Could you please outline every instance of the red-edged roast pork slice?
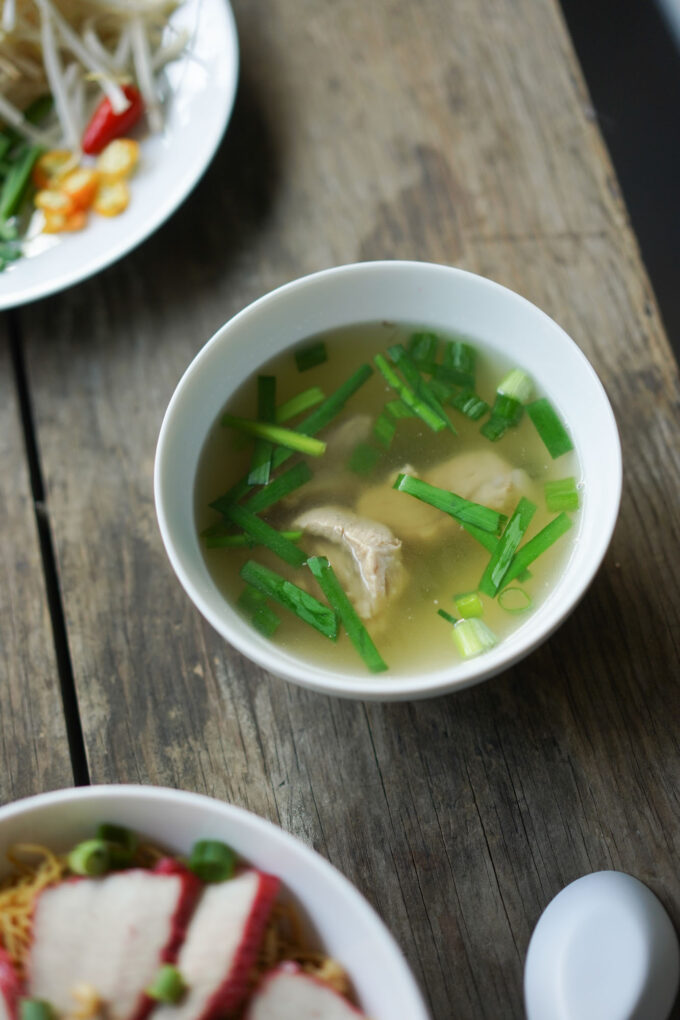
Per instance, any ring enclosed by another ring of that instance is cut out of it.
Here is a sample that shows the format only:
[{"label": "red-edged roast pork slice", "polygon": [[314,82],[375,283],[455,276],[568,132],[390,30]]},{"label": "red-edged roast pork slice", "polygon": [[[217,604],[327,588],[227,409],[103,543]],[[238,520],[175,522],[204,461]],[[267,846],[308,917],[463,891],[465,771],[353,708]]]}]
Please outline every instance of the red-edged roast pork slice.
[{"label": "red-edged roast pork slice", "polygon": [[238,1007],[247,994],[249,973],[256,959],[279,885],[278,878],[253,870],[247,870],[231,880],[206,887],[190,923],[185,941],[180,950],[176,965],[189,989],[178,1005],[158,1006],[150,1020],[213,1020]]},{"label": "red-edged roast pork slice", "polygon": [[296,963],[284,963],[266,976],[253,997],[246,1013],[245,1020],[362,1020],[366,1020],[365,1015],[328,985],[306,973]]},{"label": "red-edged roast pork slice", "polygon": [[16,1020],[18,1013],[18,1000],[21,989],[21,984],[9,954],[0,946],[0,1020]]},{"label": "red-edged roast pork slice", "polygon": [[37,899],[33,921],[33,937],[29,960],[28,995],[48,1001],[59,1016],[74,1011],[74,987],[85,985],[94,990],[109,1020],[144,1020],[155,1004],[144,993],[163,962],[173,962],[201,888],[200,880],[175,862],[162,862],[154,871],[133,869],[98,878],[74,879],[44,890]]}]

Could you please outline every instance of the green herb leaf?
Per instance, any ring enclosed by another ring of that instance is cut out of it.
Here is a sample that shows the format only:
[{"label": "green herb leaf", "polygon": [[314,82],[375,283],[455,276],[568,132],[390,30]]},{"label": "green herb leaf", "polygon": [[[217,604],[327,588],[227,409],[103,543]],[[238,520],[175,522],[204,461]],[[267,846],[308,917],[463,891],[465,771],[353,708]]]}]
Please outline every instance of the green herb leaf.
[{"label": "green herb leaf", "polygon": [[331,640],[337,640],[337,618],[334,612],[311,595],[273,571],[251,560],[241,568],[240,575],[243,580],[260,591],[268,597],[273,599]]},{"label": "green herb leaf", "polygon": [[385,671],[388,667],[380,655],[367,630],[339,582],[327,558],[323,557],[310,557],[307,565],[336,613],[359,654],[372,673]]}]

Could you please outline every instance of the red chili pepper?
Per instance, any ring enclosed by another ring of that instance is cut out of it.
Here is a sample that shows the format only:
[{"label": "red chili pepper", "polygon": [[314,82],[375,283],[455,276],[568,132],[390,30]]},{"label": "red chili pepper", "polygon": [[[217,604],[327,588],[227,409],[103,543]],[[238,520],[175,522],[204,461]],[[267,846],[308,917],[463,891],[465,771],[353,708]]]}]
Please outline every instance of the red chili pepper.
[{"label": "red chili pepper", "polygon": [[134,85],[123,85],[122,90],[130,104],[126,110],[117,115],[113,110],[109,98],[105,97],[98,105],[83,135],[82,146],[84,152],[91,155],[99,154],[110,141],[123,135],[138,121],[144,110],[144,103],[140,92]]}]

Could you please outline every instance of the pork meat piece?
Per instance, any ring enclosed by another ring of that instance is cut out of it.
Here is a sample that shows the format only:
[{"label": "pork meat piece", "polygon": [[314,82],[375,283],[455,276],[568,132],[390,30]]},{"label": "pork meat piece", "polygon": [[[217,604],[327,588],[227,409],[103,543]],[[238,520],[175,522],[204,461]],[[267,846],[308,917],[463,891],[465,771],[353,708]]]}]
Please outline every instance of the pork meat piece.
[{"label": "pork meat piece", "polygon": [[317,979],[305,973],[296,963],[285,963],[266,976],[252,999],[244,1020],[362,1020],[366,1020],[365,1015],[337,992]]},{"label": "pork meat piece", "polygon": [[314,554],[327,556],[339,580],[360,616],[368,620],[378,615],[383,606],[402,589],[405,580],[401,556],[401,542],[385,524],[360,516],[346,508],[331,505],[314,507],[296,518],[293,526],[322,541],[314,543]]},{"label": "pork meat piece", "polygon": [[457,455],[422,473],[423,481],[455,493],[464,498],[507,514],[513,510],[522,495],[536,500],[536,487],[525,470],[514,468],[493,449],[480,449]]},{"label": "pork meat piece", "polygon": [[416,477],[420,477],[412,465],[404,465],[400,471],[393,471],[384,481],[369,488],[360,495],[355,507],[357,514],[370,518],[378,518],[404,542],[420,544],[444,537],[446,531],[455,532],[456,524],[451,518],[434,508],[393,488],[397,475],[403,473]]}]

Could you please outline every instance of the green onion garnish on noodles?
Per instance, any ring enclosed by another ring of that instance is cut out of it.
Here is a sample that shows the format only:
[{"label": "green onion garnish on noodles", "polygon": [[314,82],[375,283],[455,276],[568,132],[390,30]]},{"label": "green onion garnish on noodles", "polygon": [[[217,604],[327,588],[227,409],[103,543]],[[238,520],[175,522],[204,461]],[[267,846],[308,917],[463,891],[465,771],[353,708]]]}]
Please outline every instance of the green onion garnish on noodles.
[{"label": "green onion garnish on noodles", "polygon": [[[243,533],[217,534],[205,536],[204,540],[206,548],[224,548],[228,549],[239,548],[252,548],[258,544],[252,536]],[[279,533],[282,537],[292,542],[298,541],[302,536],[303,532],[299,530],[280,531]]]},{"label": "green onion garnish on noodles", "polygon": [[489,411],[489,404],[472,391],[473,390],[465,389],[450,398],[449,403],[471,420],[477,420]]},{"label": "green onion garnish on noodles", "polygon": [[354,448],[347,462],[347,467],[353,472],[361,476],[366,476],[371,474],[382,455],[380,450],[366,442],[360,442]]},{"label": "green onion garnish on noodles", "polygon": [[522,496],[502,535],[480,580],[479,590],[493,598],[499,589],[507,572],[516,550],[536,510],[536,505]]},{"label": "green onion garnish on noodles", "polygon": [[295,360],[297,365],[298,371],[303,372],[315,367],[327,361],[327,352],[325,343],[322,340],[308,345],[295,351]]},{"label": "green onion garnish on noodles", "polygon": [[324,400],[324,394],[319,386],[313,386],[303,391],[281,404],[276,411],[275,420],[277,424],[283,424],[293,418],[319,404]]},{"label": "green onion garnish on noodles", "polygon": [[107,873],[111,867],[111,854],[110,845],[107,841],[98,838],[84,841],[76,845],[68,854],[67,863],[70,870],[77,875],[95,877]]},{"label": "green onion garnish on noodles", "polygon": [[309,558],[307,565],[319,584],[330,605],[335,611],[357,651],[372,673],[381,672],[389,668],[380,655],[367,630],[339,582],[326,557],[317,556]]},{"label": "green onion garnish on noodles", "polygon": [[462,657],[468,659],[489,650],[498,642],[495,635],[482,619],[473,617],[471,618],[458,620],[453,629],[453,639]]},{"label": "green onion garnish on noodles", "polygon": [[551,521],[529,541],[517,551],[503,580],[505,586],[520,576],[525,569],[572,527],[572,520],[564,511]]},{"label": "green onion garnish on noodles", "polygon": [[467,500],[453,493],[430,484],[406,474],[399,474],[393,486],[397,490],[402,491],[448,514],[465,526],[471,524],[492,535],[497,535],[506,520],[506,516],[492,509]]},{"label": "green onion garnish on noodles", "polygon": [[288,450],[316,457],[321,456],[325,451],[326,443],[294,430],[273,424],[243,418],[226,413],[221,416],[221,425],[231,427],[248,435],[268,440],[272,443],[284,447]]},{"label": "green onion garnish on noodles", "polygon": [[562,479],[545,482],[544,487],[546,506],[549,512],[556,513],[563,511],[573,511],[579,508],[579,494],[574,476]]},{"label": "green onion garnish on noodles", "polygon": [[15,214],[23,198],[30,180],[31,172],[35,163],[43,150],[42,146],[34,145],[26,145],[20,152],[11,167],[5,179],[0,192],[0,220],[4,220]]},{"label": "green onion garnish on noodles", "polygon": [[526,406],[526,410],[550,455],[554,459],[573,449],[573,444],[558,415],[547,398],[541,398]]},{"label": "green onion garnish on noodles", "polygon": [[[246,500],[245,505],[251,513],[258,513],[269,508],[307,482],[312,478],[311,470],[306,462],[301,461],[274,479],[266,486],[260,489]],[[212,504],[217,509],[221,509],[216,504]]]},{"label": "green onion garnish on noodles", "polygon": [[33,998],[22,997],[19,1001],[19,1007],[18,1014],[19,1020],[55,1020],[56,1015],[50,1003],[45,1000]]},{"label": "green onion garnish on noodles", "polygon": [[187,987],[179,970],[173,964],[161,964],[152,982],[145,990],[145,994],[150,998],[162,1003],[173,1005],[179,1003],[186,991]]},{"label": "green onion garnish on noodles", "polygon": [[236,866],[236,856],[233,849],[228,845],[219,840],[198,840],[192,848],[187,867],[204,882],[213,883],[226,881],[233,876]]},{"label": "green onion garnish on noodles", "polygon": [[313,596],[275,572],[251,560],[241,568],[240,575],[243,580],[283,606],[331,640],[336,640],[338,627],[336,614]]},{"label": "green onion garnish on noodles", "polygon": [[[251,465],[248,481],[249,485],[266,485],[269,481],[273,447],[271,440],[261,437],[256,439],[255,445],[252,456]],[[265,423],[274,423],[276,408],[276,377],[267,375],[259,375],[257,381],[258,393],[257,397],[258,407],[258,421]]]},{"label": "green onion garnish on noodles", "polygon": [[252,538],[256,543],[265,546],[287,563],[297,567],[301,566],[306,562],[307,556],[300,548],[264,521],[240,505],[233,504],[225,510],[225,515]]},{"label": "green onion garnish on noodles", "polygon": [[383,355],[379,354],[374,357],[375,363],[390,387],[396,391],[402,401],[436,433],[446,427],[446,421],[418,396],[401,380],[387,360]]},{"label": "green onion garnish on noodles", "polygon": [[377,442],[385,449],[389,449],[396,431],[396,427],[394,421],[386,413],[381,413],[376,420],[373,427],[373,434]]},{"label": "green onion garnish on noodles", "polygon": [[459,613],[462,618],[470,618],[483,616],[484,606],[477,592],[468,592],[470,593],[461,594],[454,597],[454,602]]},{"label": "green onion garnish on noodles", "polygon": [[456,431],[439,399],[430,387],[429,383],[422,377],[417,367],[409,357],[405,349],[400,344],[390,346],[388,352],[392,360],[399,368],[407,382],[417,396],[425,402],[444,422],[447,428],[455,434]]}]

